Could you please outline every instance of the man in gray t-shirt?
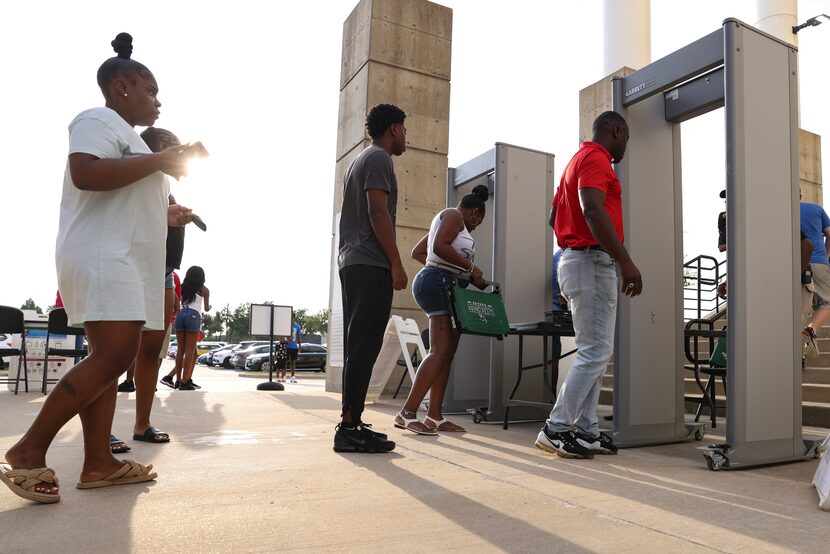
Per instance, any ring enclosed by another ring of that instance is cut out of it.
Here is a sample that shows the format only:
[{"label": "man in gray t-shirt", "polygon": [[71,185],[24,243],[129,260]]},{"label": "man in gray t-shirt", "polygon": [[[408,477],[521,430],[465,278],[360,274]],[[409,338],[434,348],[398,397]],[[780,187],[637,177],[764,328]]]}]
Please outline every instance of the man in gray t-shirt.
[{"label": "man in gray t-shirt", "polygon": [[373,142],[355,158],[345,174],[343,199],[339,229],[340,234],[338,263],[343,305],[344,359],[342,394],[342,421],[337,427],[334,439],[334,450],[338,452],[360,452],[381,453],[393,450],[396,443],[388,440],[385,434],[375,432],[361,420],[372,370],[380,350],[391,309],[393,291],[406,288],[407,279],[396,244],[395,220],[398,189],[391,156],[400,156],[406,149],[405,113],[395,105],[379,104],[370,110],[366,119],[366,128]]},{"label": "man in gray t-shirt", "polygon": [[387,209],[391,218],[393,235],[395,227],[398,188],[391,157],[385,150],[375,143],[364,150],[354,159],[345,176],[345,185],[340,224],[340,234],[338,264],[340,268],[358,264],[381,267],[390,269],[390,261],[377,239],[370,219],[367,192],[373,189],[388,192]]}]

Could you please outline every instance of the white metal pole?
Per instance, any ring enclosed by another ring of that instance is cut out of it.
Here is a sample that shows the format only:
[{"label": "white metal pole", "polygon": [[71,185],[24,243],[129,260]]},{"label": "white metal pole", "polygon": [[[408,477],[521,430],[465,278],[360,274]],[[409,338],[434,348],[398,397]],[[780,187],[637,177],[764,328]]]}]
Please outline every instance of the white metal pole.
[{"label": "white metal pole", "polygon": [[756,18],[755,27],[783,41],[798,46],[797,35],[792,32],[792,27],[798,24],[797,17],[797,0],[756,0]]},{"label": "white metal pole", "polygon": [[604,74],[608,75],[625,66],[635,69],[640,69],[651,62],[650,0],[604,0],[603,20],[604,36],[604,53],[603,64]]}]

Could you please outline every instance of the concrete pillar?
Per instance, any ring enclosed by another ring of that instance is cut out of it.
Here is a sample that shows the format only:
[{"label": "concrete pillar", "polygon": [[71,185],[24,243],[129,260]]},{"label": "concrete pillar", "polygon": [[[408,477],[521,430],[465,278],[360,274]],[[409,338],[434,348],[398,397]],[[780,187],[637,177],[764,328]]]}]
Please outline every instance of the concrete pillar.
[{"label": "concrete pillar", "polygon": [[411,283],[420,266],[409,257],[410,250],[427,231],[434,215],[445,207],[449,121],[452,9],[424,0],[361,0],[344,23],[340,85],[340,101],[334,187],[333,233],[330,297],[329,354],[326,389],[340,392],[342,375],[342,312],[336,260],[337,244],[337,224],[342,203],[343,175],[354,157],[371,143],[364,127],[366,112],[377,103],[392,103],[402,108],[407,114],[407,151],[394,162],[399,189],[397,215],[397,242],[409,279],[407,289],[395,293],[392,314],[416,319],[421,329],[426,328],[427,319],[414,302],[411,293]]},{"label": "concrete pillar", "polygon": [[603,8],[604,48],[603,66],[605,75],[616,71],[622,67],[641,68],[651,62],[650,15],[650,0],[604,0]]},{"label": "concrete pillar", "polygon": [[799,176],[801,193],[804,201],[823,205],[822,173],[821,162],[821,137],[816,134],[800,129],[799,134]]},{"label": "concrete pillar", "polygon": [[603,112],[611,110],[611,78],[615,76],[626,76],[631,74],[636,70],[629,67],[623,66],[602,79],[579,91],[579,142],[589,141],[592,137],[592,125],[597,116]]}]

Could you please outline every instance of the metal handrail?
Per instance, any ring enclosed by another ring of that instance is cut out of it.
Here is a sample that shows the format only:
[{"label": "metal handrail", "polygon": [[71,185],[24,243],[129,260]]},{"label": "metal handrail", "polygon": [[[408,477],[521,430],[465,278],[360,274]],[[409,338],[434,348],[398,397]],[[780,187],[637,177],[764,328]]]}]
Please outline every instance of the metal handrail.
[{"label": "metal handrail", "polygon": [[717,287],[726,278],[725,261],[720,262],[712,256],[706,255],[700,255],[684,263],[684,320],[703,319],[706,314],[713,314],[712,320],[725,316],[725,307],[726,301],[717,296]]}]

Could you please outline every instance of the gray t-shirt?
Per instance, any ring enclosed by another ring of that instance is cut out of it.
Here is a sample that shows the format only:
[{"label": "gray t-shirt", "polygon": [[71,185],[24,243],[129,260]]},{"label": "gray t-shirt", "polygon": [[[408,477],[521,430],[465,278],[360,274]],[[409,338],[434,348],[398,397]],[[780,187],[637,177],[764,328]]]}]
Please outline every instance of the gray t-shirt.
[{"label": "gray t-shirt", "polygon": [[352,265],[364,265],[391,268],[390,262],[378,241],[373,230],[369,216],[368,207],[367,191],[371,189],[388,191],[388,208],[395,233],[396,211],[398,189],[391,156],[379,146],[371,145],[360,153],[353,161],[344,177],[344,190],[339,231],[339,249],[338,264],[340,268]]}]

